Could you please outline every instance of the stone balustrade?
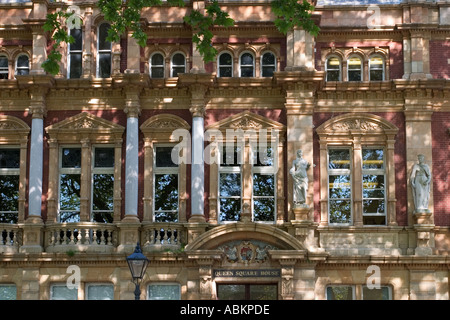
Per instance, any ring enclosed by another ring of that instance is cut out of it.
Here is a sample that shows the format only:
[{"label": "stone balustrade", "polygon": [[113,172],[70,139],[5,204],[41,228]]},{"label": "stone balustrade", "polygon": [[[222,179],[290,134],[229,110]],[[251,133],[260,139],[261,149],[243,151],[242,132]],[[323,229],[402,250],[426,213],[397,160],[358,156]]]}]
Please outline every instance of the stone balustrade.
[{"label": "stone balustrade", "polygon": [[10,224],[0,223],[0,253],[17,252],[19,247],[22,243],[22,233],[20,227],[17,225]]},{"label": "stone balustrade", "polygon": [[186,236],[186,230],[182,223],[152,223],[143,226],[142,231],[142,243],[144,248],[151,251],[168,249],[169,250],[176,250],[181,248],[187,243]]}]

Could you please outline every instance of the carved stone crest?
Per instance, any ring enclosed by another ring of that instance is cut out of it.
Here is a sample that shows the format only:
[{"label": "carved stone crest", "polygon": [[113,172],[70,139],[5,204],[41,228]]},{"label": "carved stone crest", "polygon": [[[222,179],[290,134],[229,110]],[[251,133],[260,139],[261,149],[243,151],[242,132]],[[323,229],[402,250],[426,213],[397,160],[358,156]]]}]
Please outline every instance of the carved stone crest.
[{"label": "carved stone crest", "polygon": [[224,252],[226,257],[227,261],[231,263],[238,263],[242,264],[247,265],[255,263],[263,263],[268,260],[268,250],[277,250],[278,248],[266,243],[260,241],[252,240],[247,241],[234,241],[223,245],[217,248]]}]

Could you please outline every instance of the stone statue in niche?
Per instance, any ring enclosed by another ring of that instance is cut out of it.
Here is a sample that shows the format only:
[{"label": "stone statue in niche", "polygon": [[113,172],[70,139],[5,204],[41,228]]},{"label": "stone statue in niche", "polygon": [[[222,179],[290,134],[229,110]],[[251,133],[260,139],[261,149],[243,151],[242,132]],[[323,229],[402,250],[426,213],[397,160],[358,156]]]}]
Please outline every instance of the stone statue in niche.
[{"label": "stone statue in niche", "polygon": [[308,188],[308,183],[307,170],[310,168],[311,164],[302,157],[303,153],[302,150],[297,150],[297,158],[293,162],[291,169],[289,171],[293,179],[293,202],[294,206],[307,206],[306,201],[307,192]]},{"label": "stone statue in niche", "polygon": [[431,174],[430,169],[428,165],[424,163],[425,159],[424,155],[420,154],[418,156],[418,163],[413,166],[410,178],[410,182],[412,187],[412,191],[415,208],[415,212],[428,212],[428,206],[430,194],[430,190]]}]

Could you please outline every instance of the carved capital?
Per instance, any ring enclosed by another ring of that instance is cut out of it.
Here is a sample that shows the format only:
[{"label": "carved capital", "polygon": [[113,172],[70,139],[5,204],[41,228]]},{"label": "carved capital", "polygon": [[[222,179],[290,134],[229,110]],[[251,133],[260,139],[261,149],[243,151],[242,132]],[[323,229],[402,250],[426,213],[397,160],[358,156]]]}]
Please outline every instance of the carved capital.
[{"label": "carved capital", "polygon": [[205,113],[205,106],[201,106],[197,105],[198,106],[192,106],[189,110],[191,113],[193,117],[204,117]]}]

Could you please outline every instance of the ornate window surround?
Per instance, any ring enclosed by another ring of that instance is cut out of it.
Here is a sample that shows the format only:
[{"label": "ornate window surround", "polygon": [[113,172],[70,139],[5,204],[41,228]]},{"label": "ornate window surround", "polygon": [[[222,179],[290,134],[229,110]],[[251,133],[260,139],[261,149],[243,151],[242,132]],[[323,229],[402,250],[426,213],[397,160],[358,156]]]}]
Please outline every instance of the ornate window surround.
[{"label": "ornate window surround", "polygon": [[[145,62],[144,73],[151,75],[150,74],[150,59],[153,54],[159,53],[163,55],[164,59],[164,78],[166,79],[171,78],[171,74],[172,58],[174,54],[179,53],[183,54],[185,58],[185,63],[186,73],[189,72],[189,67],[191,58],[189,46],[182,44],[163,44],[155,43],[155,44],[145,47],[144,51],[145,53]],[[156,79],[152,78],[152,80],[165,80],[163,79]]]},{"label": "ornate window surround", "polygon": [[[153,167],[154,161],[154,149],[156,144],[175,145],[180,142],[172,133],[177,129],[190,130],[190,125],[184,120],[176,115],[168,114],[160,114],[151,117],[142,124],[140,128],[144,135],[144,186],[143,209],[143,221],[148,222],[153,222],[153,208],[154,190],[153,186],[154,182],[154,171]],[[187,178],[186,173],[187,167],[186,163],[180,163],[178,167],[179,202],[178,219],[179,222],[187,222],[186,209],[187,196],[186,192]]]},{"label": "ornate window surround", "polygon": [[329,226],[328,213],[329,209],[328,194],[328,151],[329,147],[347,147],[351,148],[353,177],[352,182],[353,192],[352,211],[353,215],[352,220],[354,226],[363,226],[362,211],[362,147],[383,147],[385,151],[386,197],[387,202],[386,211],[387,226],[396,226],[395,170],[394,155],[394,150],[395,136],[398,132],[398,128],[388,121],[376,115],[364,113],[349,113],[334,117],[319,126],[316,131],[319,137],[320,149],[320,205],[321,213],[320,226]]},{"label": "ornate window surround", "polygon": [[341,81],[348,81],[348,67],[347,62],[351,55],[358,55],[362,60],[362,81],[369,81],[369,63],[371,56],[376,55],[380,56],[384,62],[384,80],[389,80],[389,52],[388,48],[374,47],[365,47],[339,48],[331,47],[322,49],[321,54],[321,63],[323,67],[323,70],[325,70],[327,59],[332,56],[335,56],[339,58],[341,62]]},{"label": "ornate window surround", "polygon": [[[211,138],[209,149],[212,158],[219,154],[218,148],[227,142],[227,129],[238,130],[242,130],[245,132],[255,131],[259,140],[258,130],[263,129],[267,130],[267,135],[266,140],[269,146],[271,142],[276,143],[277,166],[275,176],[275,219],[274,223],[283,223],[285,219],[284,214],[285,201],[283,168],[284,162],[284,143],[286,127],[280,123],[266,118],[248,111],[245,111],[219,121],[207,127],[205,131],[212,130],[220,131],[221,137]],[[242,191],[241,218],[243,216],[252,217],[252,178],[253,170],[250,162],[251,152],[251,143],[246,139],[242,154],[243,160],[241,176],[242,181],[241,185]],[[219,202],[219,165],[217,161],[211,161],[210,168],[210,173],[209,222],[213,224],[219,223],[218,200]],[[277,131],[278,141],[274,141],[273,131]],[[237,138],[235,136],[233,142],[235,143]],[[210,156],[205,154],[205,158]]]},{"label": "ornate window surround", "polygon": [[0,136],[0,146],[18,146],[20,149],[20,158],[19,181],[18,217],[18,223],[22,223],[25,219],[26,184],[27,158],[28,136],[30,132],[30,127],[20,119],[9,115],[0,115],[0,130],[2,133]]},{"label": "ornate window surround", "polygon": [[[91,215],[91,172],[92,154],[93,146],[103,145],[105,144],[114,146],[114,156],[115,160],[114,167],[114,221],[120,221],[121,215],[121,183],[122,147],[124,127],[86,112],[83,112],[44,128],[49,136],[49,168],[59,168],[59,150],[62,145],[66,146],[71,145],[81,145],[82,158],[81,171],[80,221],[90,221]],[[48,178],[48,204],[47,221],[53,222],[57,222],[58,209],[59,189],[58,178],[59,174],[58,170],[50,170]]]}]

